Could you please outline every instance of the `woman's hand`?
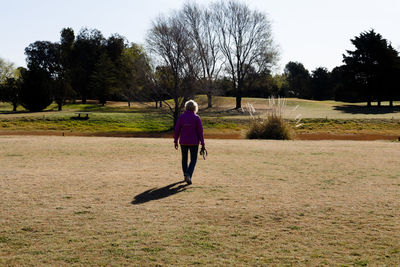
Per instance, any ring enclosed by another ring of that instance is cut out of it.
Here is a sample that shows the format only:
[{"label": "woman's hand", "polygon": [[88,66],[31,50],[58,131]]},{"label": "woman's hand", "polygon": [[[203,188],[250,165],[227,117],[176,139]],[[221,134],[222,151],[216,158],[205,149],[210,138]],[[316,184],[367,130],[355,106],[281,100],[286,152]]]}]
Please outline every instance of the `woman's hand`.
[{"label": "woman's hand", "polygon": [[177,151],[178,148],[178,143],[174,143],[174,146]]}]

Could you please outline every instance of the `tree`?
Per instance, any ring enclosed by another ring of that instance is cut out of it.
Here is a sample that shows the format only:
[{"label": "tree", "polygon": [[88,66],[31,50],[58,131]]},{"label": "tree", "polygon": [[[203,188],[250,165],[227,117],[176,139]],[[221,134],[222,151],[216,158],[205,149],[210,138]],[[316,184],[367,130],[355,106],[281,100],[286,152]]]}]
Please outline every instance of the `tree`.
[{"label": "tree", "polygon": [[43,110],[52,103],[54,94],[53,90],[56,85],[55,81],[60,79],[60,67],[59,44],[46,41],[36,41],[28,46],[25,50],[27,64],[28,70],[24,71],[22,77],[23,83],[21,87],[21,104],[27,109],[34,112]]},{"label": "tree", "polygon": [[311,94],[311,98],[317,100],[324,100],[333,99],[334,96],[333,91],[330,72],[325,68],[324,67],[320,67],[312,71],[310,83]]},{"label": "tree", "polygon": [[98,47],[98,57],[94,61],[95,63],[94,68],[90,74],[88,88],[94,97],[100,101],[98,102],[104,106],[107,100],[114,96],[118,95],[119,88],[122,86],[123,80],[123,61],[122,56],[123,52],[126,47],[125,38],[117,34],[114,34]]},{"label": "tree", "polygon": [[273,82],[271,73],[267,70],[263,72],[257,72],[253,67],[249,67],[249,71],[244,80],[243,87],[243,96],[252,97],[261,97],[265,98],[270,96],[273,95],[273,91],[272,86],[273,88]]},{"label": "tree", "polygon": [[4,59],[0,58],[0,84],[5,83],[8,78],[12,78],[16,76],[17,72],[13,63],[5,61]]},{"label": "tree", "polygon": [[109,67],[113,69],[113,76],[114,81],[113,90],[113,94],[115,95],[119,94],[119,90],[123,85],[125,72],[123,64],[124,64],[124,52],[127,47],[127,43],[126,39],[122,36],[118,34],[114,34],[108,38],[106,42],[106,49],[108,57],[111,61],[109,62],[113,65]]},{"label": "tree", "polygon": [[220,55],[220,50],[218,44],[218,33],[215,26],[215,18],[212,14],[212,11],[208,9],[202,9],[194,3],[186,3],[183,8],[183,17],[188,27],[189,35],[192,41],[201,64],[201,70],[198,79],[201,85],[203,93],[206,93],[208,101],[208,108],[212,108],[212,97],[216,91],[215,82],[222,67]]},{"label": "tree", "polygon": [[53,100],[51,92],[51,80],[48,73],[44,70],[40,68],[34,68],[27,70],[21,70],[21,77],[23,82],[21,86],[20,97],[20,101],[22,106],[26,109],[30,111],[35,112],[41,111],[47,107],[51,104]]},{"label": "tree", "polygon": [[28,69],[32,70],[33,69],[39,69],[47,73],[51,79],[56,79],[59,74],[60,69],[59,54],[59,44],[46,41],[36,41],[28,46],[25,50],[27,65]]},{"label": "tree", "polygon": [[173,119],[173,125],[175,126],[178,117],[182,111],[185,103],[190,97],[194,95],[195,83],[195,79],[198,75],[198,66],[195,64],[199,61],[197,55],[194,53],[195,49],[191,40],[187,29],[183,19],[179,14],[176,13],[167,18],[161,16],[154,22],[152,27],[147,36],[147,44],[150,51],[159,57],[159,65],[164,65],[168,70],[172,77],[172,84],[171,88],[156,88],[162,91],[156,93],[159,95],[167,95],[173,100],[173,104],[167,101],[163,100],[165,104],[168,108],[169,112]]},{"label": "tree", "polygon": [[130,108],[130,103],[135,99],[141,99],[145,98],[148,90],[144,90],[151,85],[150,84],[152,74],[152,70],[150,64],[150,60],[143,48],[139,45],[132,43],[130,47],[124,49],[122,56],[122,80],[121,89],[120,93],[123,98],[128,101],[128,105]]},{"label": "tree", "polygon": [[75,94],[75,93],[72,87],[73,64],[73,52],[75,39],[75,35],[73,29],[69,28],[65,28],[61,30],[61,35],[59,49],[59,56],[60,72],[55,82],[53,91],[54,95],[54,99],[58,106],[58,110],[61,111],[64,103],[67,98],[72,98]]},{"label": "tree", "polygon": [[62,110],[62,107],[68,95],[72,95],[73,91],[71,86],[72,66],[72,52],[74,41],[74,34],[73,30],[69,28],[66,28],[61,31],[61,38],[60,43],[54,43],[47,41],[38,41],[31,44],[24,50],[27,57],[27,65],[29,70],[34,70],[31,74],[46,72],[49,80],[48,82],[51,89],[49,92],[51,93],[58,106],[58,110]]},{"label": "tree", "polygon": [[4,60],[0,57],[0,101],[12,103],[13,107],[13,111],[15,112],[17,107],[19,103],[19,93],[20,89],[19,70],[15,68],[13,63]]},{"label": "tree", "polygon": [[345,65],[341,65],[343,66],[336,67],[332,70],[331,74],[331,78],[333,86],[335,101],[355,102],[359,102],[362,94],[358,84],[357,83],[354,78],[354,74],[347,69]]},{"label": "tree", "polygon": [[213,5],[212,8],[214,10],[215,24],[219,32],[218,37],[220,48],[226,62],[227,70],[230,75],[236,96],[236,109],[241,108],[242,91],[245,78],[252,66],[256,72],[263,72],[269,69],[274,64],[278,54],[273,42],[270,23],[265,14],[258,11],[252,11],[246,4],[230,0],[232,1],[220,2]]},{"label": "tree", "polygon": [[85,104],[88,98],[93,96],[90,90],[90,80],[95,68],[97,62],[100,57],[106,50],[105,44],[106,40],[101,33],[101,32],[95,29],[90,30],[84,27],[79,33],[76,38],[72,54],[73,61],[72,64],[72,86],[79,94],[81,98],[83,103]]},{"label": "tree", "polygon": [[303,64],[298,62],[290,62],[286,64],[284,71],[287,80],[287,84],[288,88],[286,89],[287,93],[287,96],[292,96],[302,98],[311,98],[310,81],[310,76],[309,71],[305,68]]},{"label": "tree", "polygon": [[102,105],[104,106],[109,98],[112,94],[116,84],[116,77],[115,73],[116,71],[113,65],[111,60],[107,54],[108,53],[104,53],[100,55],[100,56],[95,65],[93,72],[90,77],[89,87],[94,94]]},{"label": "tree", "polygon": [[11,103],[13,106],[13,112],[16,112],[18,106],[20,102],[19,98],[20,94],[21,83],[19,78],[7,78],[4,82],[0,84],[0,101],[7,102]]},{"label": "tree", "polygon": [[363,32],[358,36],[351,40],[352,44],[357,48],[353,51],[347,50],[347,55],[343,55],[343,61],[348,74],[351,74],[358,87],[361,91],[359,97],[361,101],[366,101],[368,107],[371,106],[371,101],[378,101],[378,105],[379,107],[382,100],[390,100],[392,106],[392,101],[396,94],[392,91],[396,89],[394,81],[396,80],[395,76],[397,71],[399,59],[398,52],[391,46],[387,40],[373,30],[367,32]]},{"label": "tree", "polygon": [[158,101],[160,105],[160,109],[162,106],[163,101],[170,99],[170,94],[167,92],[172,92],[174,88],[174,79],[173,74],[171,70],[168,66],[157,66],[155,71],[154,74],[153,90],[151,90],[150,98],[155,101],[156,105],[156,109]]}]

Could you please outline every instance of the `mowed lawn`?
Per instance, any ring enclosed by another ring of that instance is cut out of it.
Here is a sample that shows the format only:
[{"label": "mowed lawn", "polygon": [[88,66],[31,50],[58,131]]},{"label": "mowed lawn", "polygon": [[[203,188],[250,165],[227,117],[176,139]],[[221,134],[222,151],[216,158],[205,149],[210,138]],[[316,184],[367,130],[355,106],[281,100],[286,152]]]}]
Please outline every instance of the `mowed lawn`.
[{"label": "mowed lawn", "polygon": [[174,150],[172,139],[32,136],[0,136],[0,266],[190,266],[253,266],[290,265],[311,266],[332,265],[355,266],[400,266],[400,144],[396,142],[318,141],[206,140],[209,154],[207,160],[199,159],[191,187],[181,183],[180,152]]},{"label": "mowed lawn", "polygon": [[[57,106],[53,104],[43,112],[28,112],[19,107],[16,113],[10,112],[12,108],[10,104],[0,102],[0,135],[22,134],[41,135],[64,135],[69,136],[84,135],[124,137],[128,136],[143,137],[160,137],[170,133],[173,121],[169,114],[166,105],[161,108],[156,109],[153,103],[143,103],[133,102],[130,108],[126,102],[109,102],[104,106],[98,105],[96,101],[85,104],[68,104],[63,107],[63,111],[57,111]],[[397,139],[400,134],[400,102],[395,102],[393,108],[389,108],[385,101],[379,109],[374,102],[373,107],[367,108],[365,103],[349,103],[330,101],[319,101],[288,98],[283,116],[289,122],[294,139],[301,139],[297,135],[307,134],[354,135],[375,135],[380,139]],[[235,97],[214,97],[214,107],[208,109],[206,95],[195,96],[200,106],[199,114],[202,118],[205,134],[214,138],[231,138],[244,139],[249,126],[250,118],[247,105],[251,105],[256,109],[255,118],[264,117],[269,110],[268,99],[254,98],[242,98],[242,105],[245,109],[235,110]],[[91,112],[89,120],[76,120],[77,112]],[[296,117],[301,118],[300,127],[295,127],[294,121]]]}]

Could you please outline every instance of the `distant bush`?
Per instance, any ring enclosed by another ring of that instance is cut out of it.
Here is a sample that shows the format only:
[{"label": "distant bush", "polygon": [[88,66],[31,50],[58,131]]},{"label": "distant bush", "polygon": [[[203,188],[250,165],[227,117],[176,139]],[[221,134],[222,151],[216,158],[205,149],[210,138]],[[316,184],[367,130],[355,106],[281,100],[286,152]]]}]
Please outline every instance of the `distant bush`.
[{"label": "distant bush", "polygon": [[[246,137],[249,139],[268,139],[283,140],[287,140],[291,139],[291,132],[290,128],[286,122],[284,121],[283,114],[286,108],[286,100],[282,98],[275,99],[271,96],[268,100],[269,102],[267,115],[264,117],[259,116],[255,117],[254,115],[256,112],[253,106],[250,104],[247,105],[247,108],[250,115],[250,125]],[[296,127],[299,125],[300,115],[296,117]]]}]

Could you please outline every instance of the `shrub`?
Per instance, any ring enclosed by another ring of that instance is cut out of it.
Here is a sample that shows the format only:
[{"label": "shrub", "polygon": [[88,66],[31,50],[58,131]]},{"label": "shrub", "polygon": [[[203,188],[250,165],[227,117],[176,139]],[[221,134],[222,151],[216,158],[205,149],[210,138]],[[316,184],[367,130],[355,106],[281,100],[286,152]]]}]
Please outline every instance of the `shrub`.
[{"label": "shrub", "polygon": [[[267,100],[269,100],[268,111],[266,116],[262,117],[258,116],[257,119],[254,115],[256,112],[253,106],[250,104],[247,105],[247,108],[250,115],[250,124],[249,129],[246,135],[248,139],[268,139],[283,140],[287,140],[291,139],[290,129],[288,125],[285,121],[283,117],[286,107],[286,100],[281,98],[275,99],[271,97]],[[299,125],[300,115],[296,117],[296,127]]]},{"label": "shrub", "polygon": [[251,120],[249,129],[247,133],[247,138],[252,139],[268,139],[283,140],[287,140],[291,139],[290,130],[283,118],[274,114],[270,114],[264,119],[253,119]]}]

